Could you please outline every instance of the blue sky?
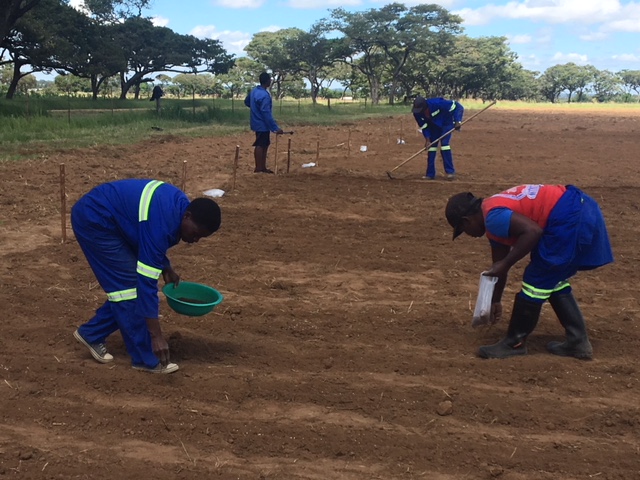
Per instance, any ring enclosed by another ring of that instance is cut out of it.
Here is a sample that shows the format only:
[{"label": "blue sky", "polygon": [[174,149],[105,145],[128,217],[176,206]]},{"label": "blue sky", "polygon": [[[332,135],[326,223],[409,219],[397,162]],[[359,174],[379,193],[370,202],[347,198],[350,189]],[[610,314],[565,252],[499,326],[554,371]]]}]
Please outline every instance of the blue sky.
[{"label": "blue sky", "polygon": [[[590,64],[600,69],[615,71],[626,69],[640,70],[640,1],[608,0],[464,0],[421,1],[402,1],[407,7],[423,3],[436,3],[461,16],[464,20],[464,33],[470,36],[506,36],[513,51],[517,52],[520,62],[525,68],[542,72],[551,65],[573,62],[581,65]],[[142,13],[153,18],[155,24],[168,27],[179,33],[220,40],[228,52],[238,56],[244,56],[243,48],[255,33],[293,27],[306,30],[319,19],[329,17],[330,9],[341,7],[349,11],[376,9],[392,2],[369,0],[153,0],[152,7]],[[70,0],[76,5],[83,0]]]}]

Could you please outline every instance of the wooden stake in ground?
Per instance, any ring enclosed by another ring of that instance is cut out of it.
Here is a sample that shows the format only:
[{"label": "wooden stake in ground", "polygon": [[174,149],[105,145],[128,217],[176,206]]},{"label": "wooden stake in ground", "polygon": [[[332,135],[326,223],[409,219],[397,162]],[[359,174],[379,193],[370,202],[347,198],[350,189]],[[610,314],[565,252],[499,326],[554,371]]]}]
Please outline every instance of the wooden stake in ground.
[{"label": "wooden stake in ground", "polygon": [[66,201],[65,172],[65,164],[61,162],[60,167],[60,181],[61,209],[60,207],[61,215],[61,229],[62,237],[61,243],[66,243]]},{"label": "wooden stake in ground", "polygon": [[274,168],[274,172],[277,176],[278,170],[278,140],[279,136],[280,135],[276,134],[275,147],[275,153]]},{"label": "wooden stake in ground", "polygon": [[182,181],[181,186],[181,190],[186,193],[186,189],[187,169],[187,160],[184,160],[183,162]]},{"label": "wooden stake in ground", "polygon": [[291,151],[291,139],[289,139],[288,142],[287,161],[287,168],[286,172],[289,173],[290,169]]},{"label": "wooden stake in ground", "polygon": [[238,144],[236,147],[234,162],[233,165],[233,177],[232,190],[235,190],[236,186],[236,177],[238,165],[239,158],[239,154],[240,148]]},{"label": "wooden stake in ground", "polygon": [[348,157],[350,156],[351,144],[351,130],[349,127],[348,136],[348,140],[347,144],[348,148]]},{"label": "wooden stake in ground", "polygon": [[319,164],[320,145],[320,141],[318,139],[317,143],[316,160],[316,166],[320,165]]}]

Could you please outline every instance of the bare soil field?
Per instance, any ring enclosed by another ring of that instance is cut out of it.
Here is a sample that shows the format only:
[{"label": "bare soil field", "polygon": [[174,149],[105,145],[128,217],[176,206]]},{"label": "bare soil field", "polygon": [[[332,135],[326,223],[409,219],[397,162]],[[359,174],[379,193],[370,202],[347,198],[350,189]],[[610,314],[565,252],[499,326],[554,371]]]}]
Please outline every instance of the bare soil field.
[{"label": "bare soil field", "polygon": [[[446,182],[439,159],[439,181],[423,181],[424,154],[397,170],[393,181],[385,173],[425,146],[409,115],[324,128],[283,126],[296,134],[278,139],[278,175],[252,174],[252,132],[234,137],[191,139],[159,134],[141,145],[43,153],[37,160],[0,163],[0,302],[4,311],[0,325],[0,478],[41,479],[250,479],[319,480],[640,479],[640,321],[638,251],[640,228],[640,115],[628,112],[503,111],[495,107],[465,125],[452,141],[458,179]],[[181,184],[184,159],[187,163],[186,191],[192,198],[211,188],[222,188],[223,226],[217,234],[194,245],[178,245],[168,253],[181,278],[215,286],[226,300],[207,316],[188,318],[171,311],[161,295],[162,325],[180,372],[158,377],[134,371],[118,333],[107,340],[115,363],[98,365],[71,335],[105,299],[69,228],[67,242],[61,243],[59,164],[65,163],[67,208],[97,183],[128,177],[148,177]],[[573,183],[598,200],[608,222],[616,263],[577,276],[571,284],[585,315],[596,358],[591,363],[548,355],[544,344],[564,334],[550,307],[546,305],[525,357],[487,361],[475,357],[477,348],[503,336],[524,263],[514,267],[504,299],[505,319],[496,327],[474,330],[470,325],[480,273],[491,265],[487,240],[464,236],[453,242],[443,209],[449,196],[464,190],[483,197],[520,183]],[[237,144],[240,148],[239,170],[233,191],[232,165]],[[269,166],[274,168],[275,142],[270,149]],[[315,168],[301,168],[301,164],[319,161]]]}]

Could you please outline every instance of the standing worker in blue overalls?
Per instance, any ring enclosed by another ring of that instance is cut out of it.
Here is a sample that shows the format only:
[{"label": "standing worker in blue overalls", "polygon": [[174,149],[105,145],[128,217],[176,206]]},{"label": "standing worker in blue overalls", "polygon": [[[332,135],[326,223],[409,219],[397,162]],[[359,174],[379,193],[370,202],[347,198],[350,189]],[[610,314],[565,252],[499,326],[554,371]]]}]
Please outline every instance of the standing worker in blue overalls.
[{"label": "standing worker in blue overalls", "polygon": [[[414,117],[426,140],[425,145],[428,149],[427,166],[426,174],[423,178],[431,180],[436,178],[435,160],[438,149],[438,144],[429,146],[432,142],[451,130],[460,130],[462,120],[465,108],[458,102],[454,100],[448,100],[441,97],[426,99],[421,96],[417,96],[414,101],[412,111]],[[451,132],[439,141],[445,172],[448,179],[455,179],[455,171],[450,143]]]},{"label": "standing worker in blue overalls", "polygon": [[163,336],[159,321],[158,278],[162,275],[165,283],[179,283],[180,277],[173,269],[166,255],[168,249],[181,241],[192,243],[211,235],[220,228],[221,214],[218,204],[210,198],[198,198],[191,201],[178,187],[156,180],[126,179],[99,185],[83,196],[71,209],[71,222],[76,238],[100,285],[107,294],[107,301],[96,311],[96,315],[74,332],[74,337],[88,349],[93,357],[100,363],[112,363],[113,357],[106,349],[106,338],[119,329],[135,369],[153,373],[171,373],[178,370],[178,365],[170,362],[168,343]]},{"label": "standing worker in blue overalls", "polygon": [[271,76],[266,72],[262,72],[259,77],[260,84],[251,90],[244,101],[245,105],[250,108],[250,129],[255,132],[254,153],[255,166],[254,173],[262,173],[273,174],[274,172],[267,168],[267,155],[270,142],[270,131],[278,135],[283,134],[283,130],[278,126],[272,114],[272,99],[268,89],[271,84]]}]

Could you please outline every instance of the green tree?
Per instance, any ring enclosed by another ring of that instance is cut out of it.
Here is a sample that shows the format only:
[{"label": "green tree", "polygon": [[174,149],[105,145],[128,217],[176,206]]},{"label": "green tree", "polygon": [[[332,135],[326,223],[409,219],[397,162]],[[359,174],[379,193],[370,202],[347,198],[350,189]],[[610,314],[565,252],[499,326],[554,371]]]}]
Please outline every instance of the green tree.
[{"label": "green tree", "polygon": [[242,57],[237,59],[234,66],[225,74],[220,75],[218,79],[220,83],[226,90],[229,94],[229,98],[235,98],[244,94],[252,88],[261,72],[263,67],[260,63],[247,57]]},{"label": "green tree", "polygon": [[638,97],[638,101],[640,101],[640,70],[628,70],[624,69],[619,73],[622,83],[627,89],[635,92]]},{"label": "green tree", "polygon": [[54,79],[54,83],[58,91],[63,92],[69,95],[72,94],[76,94],[79,92],[87,92],[91,91],[91,86],[89,80],[85,78],[81,78],[74,75],[67,74],[65,75],[57,75]]},{"label": "green tree", "polygon": [[202,95],[206,92],[212,90],[215,83],[214,77],[210,74],[205,73],[203,74],[178,74],[173,79],[173,83],[179,86],[183,92],[190,94],[194,100],[196,94]]},{"label": "green tree", "polygon": [[82,15],[81,21],[77,21],[67,28],[65,35],[70,38],[67,51],[57,50],[59,67],[55,69],[60,73],[67,72],[79,77],[88,79],[91,85],[92,99],[97,100],[102,84],[109,78],[116,75],[126,67],[126,60],[119,45],[116,41],[117,27],[110,25],[102,25]]},{"label": "green tree", "polygon": [[509,68],[509,72],[507,76],[507,80],[501,84],[500,94],[500,98],[506,100],[521,100],[532,101],[539,98],[539,82],[538,80],[539,72],[524,69],[520,64],[515,62]]},{"label": "green tree", "polygon": [[343,34],[342,40],[350,51],[345,60],[360,70],[367,78],[373,104],[379,103],[384,84],[389,83],[390,102],[394,101],[397,86],[402,83],[409,84],[405,70],[412,57],[431,55],[444,55],[448,50],[455,34],[461,31],[461,18],[436,5],[419,5],[410,9],[399,3],[393,3],[381,8],[351,13],[342,8],[332,10],[330,19],[321,20],[319,24],[326,32],[337,31]]},{"label": "green tree", "polygon": [[38,4],[41,0],[0,0],[0,46],[4,46],[4,40],[10,33],[19,19],[25,15]]},{"label": "green tree", "polygon": [[546,69],[539,79],[540,92],[543,97],[552,103],[555,103],[560,95],[565,90],[564,83],[564,71],[561,65],[556,65]]},{"label": "green tree", "polygon": [[311,87],[311,98],[314,105],[317,101],[317,97],[322,87],[329,87],[333,79],[333,66],[341,56],[344,43],[338,40],[325,38],[321,30],[313,27],[309,32],[300,32],[296,38],[287,40],[285,46],[291,57],[291,68],[294,74],[298,74],[307,79]]},{"label": "green tree", "polygon": [[84,5],[86,9],[90,11],[92,15],[102,23],[117,23],[125,19],[135,17],[141,17],[143,10],[149,7],[151,0],[84,0]]},{"label": "green tree", "polygon": [[6,94],[7,99],[12,98],[22,77],[35,72],[49,72],[60,65],[60,59],[71,53],[73,49],[73,33],[69,37],[68,30],[76,31],[72,24],[77,21],[83,21],[84,16],[71,7],[62,4],[57,0],[41,0],[38,4],[17,21],[10,33],[4,40],[3,46],[7,57],[13,68],[13,77]]},{"label": "green tree", "polygon": [[[134,15],[140,16],[143,9],[148,7],[152,0],[84,0],[84,7],[95,16],[103,21],[110,21],[115,22]],[[4,46],[4,41],[11,33],[17,22],[29,12],[40,4],[42,0],[0,0],[0,46]],[[58,5],[68,5],[69,0],[55,0]]]},{"label": "green tree", "polygon": [[618,74],[605,70],[597,70],[594,76],[593,86],[595,97],[598,102],[607,102],[611,100],[620,93],[622,80]]},{"label": "green tree", "polygon": [[[465,36],[458,36],[455,41],[455,45],[450,55],[436,61],[437,66],[433,70],[439,74],[439,79],[443,86],[456,98],[471,96],[475,98],[490,99],[503,98],[504,90],[507,83],[511,81],[516,73],[516,54],[510,50],[505,37],[486,37],[472,38]],[[432,68],[427,67],[428,72]],[[446,92],[435,92],[441,94]]]},{"label": "green tree", "polygon": [[[0,85],[2,88],[0,91],[6,91],[13,80],[13,66],[9,63],[4,65],[0,66]],[[29,90],[37,88],[37,79],[32,75],[28,74],[21,77],[16,87],[16,91],[24,94],[28,92]]]},{"label": "green tree", "polygon": [[571,103],[574,91],[578,93],[577,101],[580,102],[588,85],[592,83],[595,75],[595,69],[592,65],[580,66],[572,62],[562,65],[557,65],[557,69],[559,73],[560,82],[563,89],[568,91],[568,102]]},{"label": "green tree", "polygon": [[[105,79],[126,68],[126,62],[119,45],[114,42],[114,28],[102,25],[68,5],[66,1],[56,0],[40,0],[37,5],[20,18],[15,24],[11,32],[4,40],[3,44],[14,67],[14,81],[7,93],[8,99],[12,96],[18,81],[24,75],[39,71],[49,72],[55,70],[59,73],[68,72],[81,77],[90,79],[92,84],[93,98],[97,98],[98,91]],[[130,5],[138,0],[110,1],[105,0],[104,5]],[[31,70],[23,70],[27,65]]]},{"label": "green tree", "polygon": [[226,72],[233,64],[234,60],[222,47],[219,41],[210,39],[199,39],[190,35],[180,35],[165,27],[155,27],[150,20],[141,18],[130,18],[118,26],[118,41],[127,60],[127,69],[120,72],[121,84],[121,99],[125,99],[128,92],[131,88],[153,80],[146,76],[158,72],[199,73],[208,72],[217,74]]},{"label": "green tree", "polygon": [[[275,32],[260,32],[254,35],[249,43],[244,49],[248,56],[263,67],[257,73],[258,76],[262,71],[270,71],[273,83],[274,96],[277,100],[282,97],[283,84],[287,81],[290,76],[294,75],[294,63],[287,45],[296,40],[304,31],[297,28],[291,28],[287,29],[282,29]],[[254,82],[257,82],[258,78],[256,75]]]},{"label": "green tree", "polygon": [[357,97],[367,83],[366,79],[360,70],[356,68],[350,63],[343,62],[339,62],[333,65],[333,75],[335,79],[342,87],[342,97],[346,96],[347,91],[351,92],[351,96]]}]

